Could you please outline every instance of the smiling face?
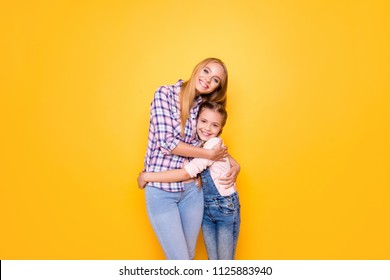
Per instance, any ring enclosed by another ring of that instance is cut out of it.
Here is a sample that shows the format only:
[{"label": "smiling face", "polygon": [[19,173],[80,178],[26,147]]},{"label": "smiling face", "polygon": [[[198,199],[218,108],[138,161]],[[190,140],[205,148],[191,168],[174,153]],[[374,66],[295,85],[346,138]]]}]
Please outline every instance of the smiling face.
[{"label": "smiling face", "polygon": [[206,141],[214,137],[217,137],[220,133],[222,131],[224,118],[222,114],[216,111],[206,108],[204,108],[199,114],[197,122],[197,133],[199,137],[202,141]]},{"label": "smiling face", "polygon": [[200,69],[200,70],[196,78],[196,81],[195,88],[198,95],[208,94],[213,92],[218,88],[221,86],[221,82],[225,79],[225,71],[223,67],[219,63],[213,62],[209,62],[204,68]]}]

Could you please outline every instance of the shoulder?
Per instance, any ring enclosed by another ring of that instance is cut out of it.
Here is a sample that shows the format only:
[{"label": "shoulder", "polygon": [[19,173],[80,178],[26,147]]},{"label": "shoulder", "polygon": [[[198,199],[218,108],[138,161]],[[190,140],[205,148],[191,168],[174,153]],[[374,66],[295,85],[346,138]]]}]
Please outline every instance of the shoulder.
[{"label": "shoulder", "polygon": [[162,99],[170,98],[177,99],[174,97],[178,96],[181,90],[182,85],[184,81],[182,80],[177,80],[179,81],[172,85],[162,85],[160,86],[156,89],[154,97],[157,98],[164,98]]},{"label": "shoulder", "polygon": [[212,149],[214,146],[220,142],[222,142],[223,145],[223,142],[221,138],[219,137],[215,137],[213,138],[212,138],[205,142],[204,147],[204,148],[208,149]]}]

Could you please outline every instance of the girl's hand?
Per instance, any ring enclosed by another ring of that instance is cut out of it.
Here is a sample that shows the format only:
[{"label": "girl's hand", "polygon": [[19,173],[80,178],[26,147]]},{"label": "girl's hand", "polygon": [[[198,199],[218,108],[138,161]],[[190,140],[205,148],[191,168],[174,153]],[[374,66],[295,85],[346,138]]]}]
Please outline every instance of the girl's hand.
[{"label": "girl's hand", "polygon": [[145,181],[145,176],[144,172],[141,172],[138,177],[137,180],[139,189],[144,189],[147,183],[146,179]]},{"label": "girl's hand", "polygon": [[233,165],[225,176],[220,178],[219,181],[221,185],[226,186],[223,188],[227,189],[233,186],[236,181],[240,171],[240,166],[237,164],[233,164]]},{"label": "girl's hand", "polygon": [[210,155],[209,159],[213,161],[219,161],[228,156],[228,153],[227,146],[222,146],[222,141],[221,141],[215,145],[214,146],[213,148],[208,151],[210,151]]}]

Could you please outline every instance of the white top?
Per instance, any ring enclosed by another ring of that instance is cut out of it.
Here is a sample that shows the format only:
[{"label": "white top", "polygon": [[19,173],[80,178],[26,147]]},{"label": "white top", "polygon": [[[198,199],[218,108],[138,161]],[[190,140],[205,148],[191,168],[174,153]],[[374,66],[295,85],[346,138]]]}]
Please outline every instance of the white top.
[{"label": "white top", "polygon": [[[226,196],[230,195],[236,191],[236,186],[235,184],[231,187],[226,190],[224,185],[220,185],[219,178],[225,176],[230,169],[231,168],[229,158],[225,157],[222,161],[214,161],[206,159],[200,158],[195,158],[189,162],[184,165],[185,169],[193,179],[195,177],[200,173],[208,167],[209,167],[210,173],[216,187],[221,196]],[[211,149],[223,139],[215,137],[210,139],[205,143],[203,148],[207,149]]]}]

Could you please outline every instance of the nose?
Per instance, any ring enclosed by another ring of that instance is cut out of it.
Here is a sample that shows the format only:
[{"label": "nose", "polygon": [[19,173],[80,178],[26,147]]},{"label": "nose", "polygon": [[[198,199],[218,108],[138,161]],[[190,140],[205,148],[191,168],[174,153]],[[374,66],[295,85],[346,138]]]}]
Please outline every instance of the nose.
[{"label": "nose", "polygon": [[209,74],[205,76],[205,79],[207,83],[210,83],[211,77],[211,75]]}]

